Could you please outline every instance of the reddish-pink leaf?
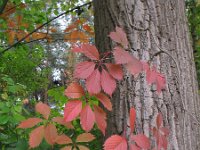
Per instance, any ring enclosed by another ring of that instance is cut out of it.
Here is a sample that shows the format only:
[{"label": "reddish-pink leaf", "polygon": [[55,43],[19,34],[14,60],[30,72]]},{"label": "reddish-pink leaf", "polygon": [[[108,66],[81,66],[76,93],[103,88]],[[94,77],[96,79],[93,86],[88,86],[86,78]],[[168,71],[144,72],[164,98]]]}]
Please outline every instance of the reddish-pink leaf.
[{"label": "reddish-pink leaf", "polygon": [[55,140],[58,135],[57,130],[55,126],[56,125],[50,124],[48,124],[45,128],[44,133],[44,137],[48,144],[53,145],[55,144]]},{"label": "reddish-pink leaf", "polygon": [[82,53],[89,58],[93,60],[99,60],[99,53],[96,47],[96,46],[88,44],[83,44],[82,47]]},{"label": "reddish-pink leaf", "polygon": [[36,112],[40,113],[41,114],[42,114],[45,119],[49,119],[48,118],[50,114],[50,110],[51,111],[49,106],[48,105],[41,102],[40,102],[36,104],[35,108]]},{"label": "reddish-pink leaf", "polygon": [[95,63],[93,62],[85,61],[80,63],[79,63],[76,65],[74,74],[75,78],[85,79],[89,77],[93,72],[95,67]]},{"label": "reddish-pink leaf", "polygon": [[82,53],[83,51],[82,47],[78,46],[74,46],[71,51],[74,52]]},{"label": "reddish-pink leaf", "polygon": [[101,84],[102,88],[104,91],[106,93],[110,95],[112,95],[112,94],[114,91],[116,87],[116,81],[115,80],[106,70],[102,69],[101,76]]},{"label": "reddish-pink leaf", "polygon": [[31,128],[38,124],[39,123],[43,121],[42,119],[38,118],[29,118],[29,119],[22,121],[17,128],[25,128],[23,129],[27,128]]},{"label": "reddish-pink leaf", "polygon": [[89,148],[83,145],[78,145],[79,150],[91,150]]},{"label": "reddish-pink leaf", "polygon": [[144,149],[149,149],[150,147],[150,142],[148,138],[143,134],[139,134],[137,135],[131,135],[131,140],[135,141],[138,146]]},{"label": "reddish-pink leaf", "polygon": [[120,47],[115,47],[115,49],[113,53],[115,60],[116,63],[119,64],[126,64],[132,61],[133,58],[132,57],[129,53]]},{"label": "reddish-pink leaf", "polygon": [[65,122],[63,117],[56,117],[51,120],[53,121],[60,124],[65,126],[70,129],[74,129],[73,124],[72,126],[71,122]]},{"label": "reddish-pink leaf", "polygon": [[127,150],[127,143],[126,139],[118,135],[114,135],[112,136],[105,141],[104,146],[104,150]]},{"label": "reddish-pink leaf", "polygon": [[126,35],[126,34],[123,30],[122,28],[118,27],[116,27],[116,32],[111,32],[109,35],[110,38],[114,41],[121,44],[122,45],[126,48],[128,47],[128,41]]},{"label": "reddish-pink leaf", "polygon": [[44,126],[40,126],[35,129],[33,130],[32,131],[30,134],[29,139],[29,144],[30,148],[34,148],[40,145],[40,143],[41,143],[44,136]]},{"label": "reddish-pink leaf", "polygon": [[154,68],[153,66],[152,70],[149,68],[147,68],[146,75],[146,79],[148,84],[151,84],[156,82],[156,78],[157,74],[155,66]]},{"label": "reddish-pink leaf", "polygon": [[110,100],[105,94],[101,93],[97,94],[95,96],[104,106],[106,108],[110,111],[112,110],[112,104]]},{"label": "reddish-pink leaf", "polygon": [[130,150],[141,150],[139,147],[134,144],[130,144]]},{"label": "reddish-pink leaf", "polygon": [[80,122],[83,129],[84,130],[87,132],[89,132],[93,127],[95,121],[95,117],[93,112],[89,105],[86,105],[83,109],[80,114]]},{"label": "reddish-pink leaf", "polygon": [[77,136],[76,142],[89,142],[95,139],[95,136],[93,134],[89,133],[85,133],[78,135],[78,138]]},{"label": "reddish-pink leaf", "polygon": [[74,82],[75,83],[72,83],[69,85],[65,91],[65,95],[69,97],[70,98],[79,98],[83,96],[85,95],[83,94],[85,94],[83,89],[82,86],[81,87],[78,83]]},{"label": "reddish-pink leaf", "polygon": [[135,131],[134,130],[134,128],[136,117],[136,112],[134,108],[132,107],[130,110],[130,124],[131,132]]},{"label": "reddish-pink leaf", "polygon": [[105,130],[107,126],[106,119],[106,113],[103,111],[104,110],[99,107],[94,105],[94,111],[96,123],[98,127],[105,136]]},{"label": "reddish-pink leaf", "polygon": [[157,128],[161,128],[159,127],[161,126],[163,121],[162,114],[160,112],[157,116],[156,121]]},{"label": "reddish-pink leaf", "polygon": [[160,131],[164,136],[168,136],[169,134],[169,129],[164,127],[162,127],[159,129]]},{"label": "reddish-pink leaf", "polygon": [[129,72],[133,75],[136,75],[142,72],[143,68],[143,66],[141,62],[136,58],[135,59],[134,55],[132,61],[127,64],[126,67]]},{"label": "reddish-pink leaf", "polygon": [[117,64],[105,63],[107,64],[105,64],[108,70],[108,71],[112,77],[118,80],[122,80],[123,76],[123,71],[121,65]]},{"label": "reddish-pink leaf", "polygon": [[86,87],[89,93],[91,94],[95,94],[99,93],[101,89],[100,80],[100,73],[98,69],[97,69],[87,78],[86,83]]},{"label": "reddish-pink leaf", "polygon": [[78,100],[71,100],[70,102],[69,100],[65,106],[64,113],[64,120],[67,122],[69,122],[73,120],[78,116],[82,109],[82,101]]},{"label": "reddish-pink leaf", "polygon": [[157,88],[157,92],[160,93],[161,91],[162,90],[166,88],[166,82],[165,77],[161,74],[157,72],[156,83]]},{"label": "reddish-pink leaf", "polygon": [[55,140],[56,143],[59,144],[68,144],[72,143],[72,140],[67,136],[63,134],[58,136],[57,136]]},{"label": "reddish-pink leaf", "polygon": [[72,146],[64,146],[66,147],[61,148],[61,150],[72,150]]}]

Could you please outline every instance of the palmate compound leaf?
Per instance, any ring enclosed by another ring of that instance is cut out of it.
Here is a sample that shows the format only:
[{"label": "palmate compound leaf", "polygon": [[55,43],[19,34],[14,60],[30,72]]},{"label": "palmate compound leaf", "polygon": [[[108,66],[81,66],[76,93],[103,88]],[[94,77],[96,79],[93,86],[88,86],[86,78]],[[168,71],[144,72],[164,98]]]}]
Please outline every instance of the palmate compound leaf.
[{"label": "palmate compound leaf", "polygon": [[125,138],[118,135],[114,135],[110,137],[105,141],[104,146],[104,150],[127,150],[127,142]]},{"label": "palmate compound leaf", "polygon": [[131,135],[131,140],[135,141],[138,146],[143,149],[149,149],[150,147],[150,142],[148,138],[143,134],[138,134],[136,135]]},{"label": "palmate compound leaf", "polygon": [[25,128],[23,129],[27,128],[31,128],[38,124],[39,123],[43,121],[42,119],[38,118],[29,118],[29,119],[22,121],[17,128]]},{"label": "palmate compound leaf", "polygon": [[115,47],[113,53],[116,64],[126,64],[132,61],[132,56],[126,51],[120,47]]},{"label": "palmate compound leaf", "polygon": [[93,134],[89,133],[85,133],[78,135],[78,137],[76,138],[76,142],[89,142],[94,140],[95,138],[95,136]]},{"label": "palmate compound leaf", "polygon": [[105,64],[107,68],[110,75],[117,80],[122,80],[123,76],[123,71],[121,65],[117,64],[105,63],[107,64]]},{"label": "palmate compound leaf", "polygon": [[86,83],[86,87],[89,93],[92,94],[96,94],[100,92],[101,90],[100,77],[101,75],[98,69],[94,69],[96,70],[87,78]]},{"label": "palmate compound leaf", "polygon": [[78,47],[74,47],[72,50],[72,52],[77,52],[82,53],[87,57],[92,60],[99,60],[99,53],[96,47],[96,46],[88,44],[82,44],[82,45]]},{"label": "palmate compound leaf", "polygon": [[95,96],[104,106],[104,107],[110,111],[112,110],[112,104],[109,98],[107,98],[109,97],[102,93],[98,93],[100,94],[96,94]]},{"label": "palmate compound leaf", "polygon": [[91,150],[89,148],[83,145],[78,145],[79,150]]},{"label": "palmate compound leaf", "polygon": [[63,134],[62,135],[58,135],[55,140],[56,143],[59,144],[63,145],[64,144],[68,144],[73,143],[71,139],[67,136]]},{"label": "palmate compound leaf", "polygon": [[70,100],[72,101],[68,101],[65,106],[64,113],[64,120],[67,122],[69,122],[75,119],[80,113],[82,109],[82,101],[78,100]]},{"label": "palmate compound leaf", "polygon": [[41,113],[39,114],[43,115],[44,118],[47,119],[49,118],[50,112],[51,111],[49,106],[48,105],[41,102],[40,102],[36,104],[35,108],[36,112]]},{"label": "palmate compound leaf", "polygon": [[105,136],[105,130],[107,126],[106,119],[106,113],[102,110],[104,109],[102,109],[98,106],[94,105],[94,110],[95,118],[97,126]]},{"label": "palmate compound leaf", "polygon": [[63,117],[56,117],[52,119],[52,121],[57,123],[61,125],[63,125],[69,129],[74,129],[73,124],[72,126],[71,122],[65,122]]},{"label": "palmate compound leaf", "polygon": [[102,69],[101,76],[100,81],[101,79],[101,86],[105,93],[110,94],[108,95],[112,95],[112,94],[114,91],[116,87],[116,81],[115,80],[106,70]]},{"label": "palmate compound leaf", "polygon": [[72,150],[72,146],[64,146],[66,147],[61,148],[61,150]]},{"label": "palmate compound leaf", "polygon": [[136,57],[132,56],[132,61],[131,61],[128,63],[126,65],[127,70],[133,75],[135,76],[136,74],[136,76],[143,71],[143,65],[142,64]]},{"label": "palmate compound leaf", "polygon": [[86,105],[82,110],[80,114],[80,122],[83,129],[84,130],[87,132],[89,132],[93,127],[95,120],[95,116],[93,111],[92,110],[89,105]]},{"label": "palmate compound leaf", "polygon": [[78,83],[74,82],[75,83],[71,83],[67,88],[65,91],[65,95],[70,98],[79,98],[85,95],[84,91],[82,87],[82,85],[81,87]]},{"label": "palmate compound leaf", "polygon": [[132,107],[130,110],[130,122],[131,134],[134,130],[136,117],[136,112],[134,108]]},{"label": "palmate compound leaf", "polygon": [[57,130],[55,126],[56,125],[50,124],[48,124],[45,128],[44,133],[44,137],[47,143],[51,145],[54,145],[55,143],[56,138],[58,135]]},{"label": "palmate compound leaf", "polygon": [[96,46],[88,44],[83,44],[82,47],[83,51],[81,52],[86,56],[92,60],[99,60],[99,53],[96,47]]},{"label": "palmate compound leaf", "polygon": [[130,144],[130,150],[141,150],[139,147],[134,144]]},{"label": "palmate compound leaf", "polygon": [[124,48],[127,48],[128,46],[128,41],[126,35],[126,34],[123,30],[122,28],[118,27],[116,27],[116,32],[111,32],[109,35],[110,38],[114,41],[122,45],[123,45]]},{"label": "palmate compound leaf", "polygon": [[34,148],[40,145],[40,143],[41,143],[44,136],[44,126],[40,126],[38,127],[31,131],[33,132],[30,133],[29,140],[29,144],[30,148]]},{"label": "palmate compound leaf", "polygon": [[74,76],[75,78],[84,79],[88,78],[93,73],[95,68],[95,64],[94,62],[84,61],[85,62],[78,63],[75,68]]}]

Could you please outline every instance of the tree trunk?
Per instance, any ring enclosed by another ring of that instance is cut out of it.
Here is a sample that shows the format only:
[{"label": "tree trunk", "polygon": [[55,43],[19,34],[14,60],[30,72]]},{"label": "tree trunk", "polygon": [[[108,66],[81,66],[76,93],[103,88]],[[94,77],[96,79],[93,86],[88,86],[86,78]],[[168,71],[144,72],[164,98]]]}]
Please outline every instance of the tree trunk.
[{"label": "tree trunk", "polygon": [[125,31],[129,40],[131,53],[141,60],[149,61],[153,55],[153,63],[156,64],[158,70],[166,76],[167,85],[165,91],[158,95],[154,86],[149,86],[146,81],[144,73],[139,78],[135,78],[126,72],[124,80],[118,83],[118,87],[115,92],[112,98],[113,108],[114,108],[112,112],[108,113],[108,126],[106,136],[107,137],[114,133],[121,134],[125,128],[124,124],[128,121],[128,113],[131,106],[135,107],[137,111],[136,132],[139,133],[143,132],[152,139],[152,136],[150,130],[155,124],[155,119],[159,111],[163,114],[164,126],[167,126],[170,130],[168,149],[173,150],[196,150],[200,149],[199,119],[198,114],[200,113],[199,108],[200,104],[199,101],[195,67],[193,57],[193,52],[189,36],[189,34],[185,12],[184,0],[114,0],[94,0],[94,9],[96,45],[101,52],[112,49],[112,43],[108,36],[109,33],[117,26],[122,27]]}]

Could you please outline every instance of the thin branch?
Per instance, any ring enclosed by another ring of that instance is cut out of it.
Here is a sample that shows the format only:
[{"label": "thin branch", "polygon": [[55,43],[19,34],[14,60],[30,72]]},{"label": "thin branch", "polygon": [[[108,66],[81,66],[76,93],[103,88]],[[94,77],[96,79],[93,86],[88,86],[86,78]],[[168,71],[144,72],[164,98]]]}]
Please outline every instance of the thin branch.
[{"label": "thin branch", "polygon": [[0,16],[2,14],[8,2],[8,0],[4,0],[2,5],[0,9]]},{"label": "thin branch", "polygon": [[49,20],[45,23],[41,25],[37,28],[35,29],[31,32],[25,36],[23,38],[12,45],[0,52],[0,57],[2,55],[7,51],[16,46],[21,42],[31,35],[38,30],[47,25],[54,20],[62,16],[75,10],[80,8],[81,7],[88,6],[86,5],[91,5],[92,2],[89,2],[82,5],[78,6],[77,6],[67,11],[62,13],[55,17]]}]

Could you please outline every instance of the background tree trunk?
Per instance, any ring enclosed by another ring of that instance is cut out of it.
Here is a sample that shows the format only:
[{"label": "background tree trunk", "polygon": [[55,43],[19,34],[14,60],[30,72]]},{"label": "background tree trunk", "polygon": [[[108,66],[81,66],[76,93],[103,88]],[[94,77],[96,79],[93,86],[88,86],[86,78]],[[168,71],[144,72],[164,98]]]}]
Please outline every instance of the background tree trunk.
[{"label": "background tree trunk", "polygon": [[131,53],[140,59],[148,61],[156,53],[161,51],[163,52],[153,58],[153,63],[156,64],[158,70],[166,76],[167,83],[166,90],[159,95],[156,94],[155,86],[149,86],[146,82],[144,73],[137,79],[127,73],[125,75],[123,81],[118,83],[118,88],[114,94],[112,100],[114,110],[108,114],[108,126],[106,135],[107,137],[114,133],[121,134],[125,128],[124,124],[127,122],[129,109],[133,105],[137,110],[136,133],[144,132],[147,136],[152,137],[150,130],[155,124],[155,119],[158,113],[161,112],[164,120],[164,125],[169,127],[170,131],[169,144],[169,150],[196,150],[200,149],[199,118],[198,116],[200,112],[199,109],[200,104],[199,100],[195,68],[193,57],[193,51],[191,45],[185,12],[184,0],[114,0],[94,0],[94,8],[96,44],[100,51],[110,50],[112,46],[111,40],[109,39],[108,35],[117,25],[123,28],[127,34],[130,46]]}]

